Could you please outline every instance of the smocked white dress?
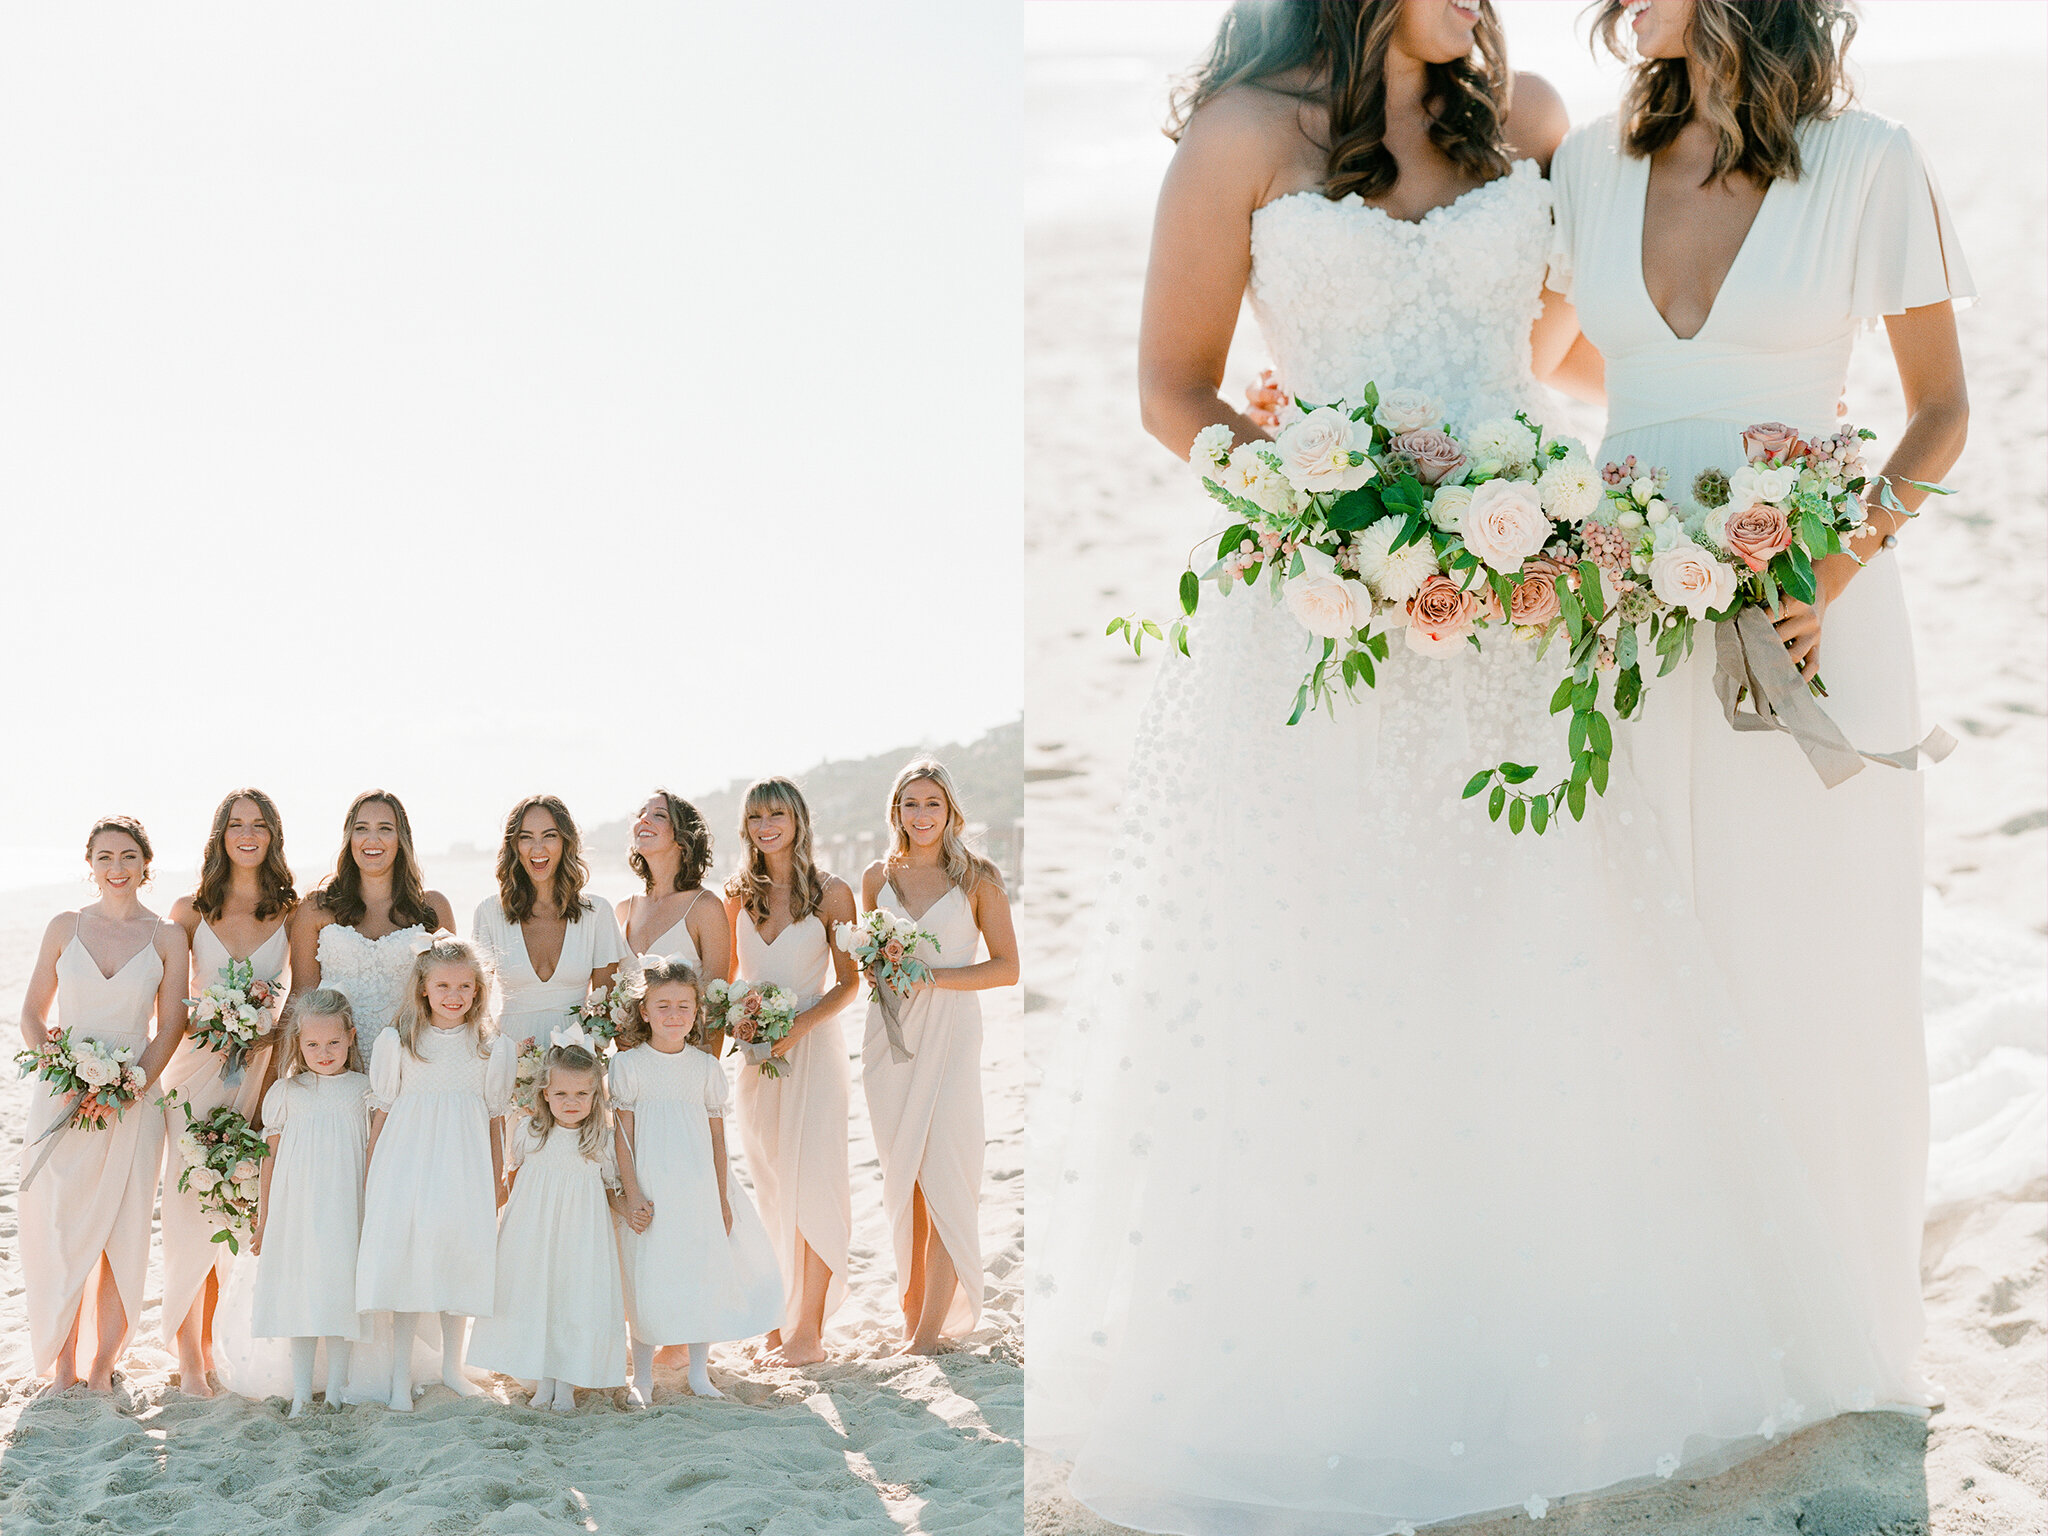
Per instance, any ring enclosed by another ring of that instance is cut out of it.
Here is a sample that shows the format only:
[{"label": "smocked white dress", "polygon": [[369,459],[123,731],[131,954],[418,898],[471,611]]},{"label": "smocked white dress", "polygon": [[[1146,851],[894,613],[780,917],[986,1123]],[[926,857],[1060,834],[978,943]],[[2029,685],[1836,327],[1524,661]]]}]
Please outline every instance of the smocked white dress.
[{"label": "smocked white dress", "polygon": [[[840,1017],[836,1014],[808,1032],[784,1058],[780,1078],[764,1077],[755,1065],[740,1065],[736,1094],[742,1144],[782,1275],[785,1299],[783,1329],[795,1328],[800,1316],[802,1270],[800,1240],[807,1243],[831,1271],[825,1311],[828,1320],[844,1298],[852,1226],[848,1145],[849,1069]],[[822,918],[816,912],[786,927],[771,944],[762,940],[751,918],[742,911],[737,927],[737,979],[770,981],[794,993],[799,1013],[813,1005],[832,984],[833,970],[829,940]]]},{"label": "smocked white dress", "polygon": [[[50,1372],[77,1316],[84,1285],[105,1255],[132,1332],[141,1315],[164,1120],[146,1097],[133,1103],[117,1122],[101,1130],[64,1129],[56,1134],[54,1151],[19,1196],[19,1252],[32,1354],[37,1372]],[[57,1026],[70,1031],[74,1045],[85,1039],[132,1047],[138,1061],[147,1044],[164,967],[153,938],[107,977],[74,931],[57,959]],[[46,1148],[35,1143],[58,1118],[69,1098],[40,1081],[32,1089],[21,1148],[24,1174]]]},{"label": "smocked white dress", "polygon": [[606,1191],[619,1183],[610,1135],[595,1160],[582,1152],[579,1129],[555,1125],[543,1140],[528,1117],[510,1122],[505,1137],[506,1167],[518,1174],[500,1222],[494,1308],[473,1329],[468,1358],[470,1365],[532,1382],[551,1377],[587,1389],[626,1384],[626,1339],[619,1250]]},{"label": "smocked white dress", "polygon": [[[910,1060],[898,1063],[891,1048],[879,1003],[869,1002],[862,1054],[862,1082],[882,1172],[884,1204],[893,1236],[899,1300],[908,1322],[916,1318],[908,1284],[913,1262],[913,1191],[922,1188],[926,1210],[955,1266],[959,1282],[942,1331],[956,1337],[973,1331],[981,1314],[984,1283],[979,1238],[979,1205],[985,1150],[980,1054],[982,1023],[978,993],[926,989],[901,1010],[901,1029]],[[915,920],[938,941],[934,970],[973,964],[980,949],[981,935],[967,894],[955,885]],[[878,904],[897,916],[910,916],[893,883],[885,881]]]},{"label": "smocked white dress", "polygon": [[709,1122],[727,1117],[732,1100],[722,1064],[695,1047],[667,1054],[647,1044],[614,1055],[609,1065],[609,1091],[614,1108],[634,1115],[633,1156],[641,1191],[655,1206],[655,1217],[644,1234],[620,1224],[628,1316],[635,1340],[656,1345],[737,1340],[765,1333],[783,1325],[784,1285],[767,1231],[736,1174],[728,1169],[727,1196],[734,1217],[730,1235],[723,1224]]},{"label": "smocked white dress", "polygon": [[257,1338],[334,1337],[355,1340],[359,1330],[356,1284],[368,1126],[368,1076],[353,1070],[327,1075],[303,1071],[274,1082],[263,1102],[265,1133],[278,1135],[261,1255],[256,1258],[252,1331]]},{"label": "smocked white dress", "polygon": [[[1851,1275],[1849,1313],[1883,1357],[1880,1399],[1925,1401],[1914,1363],[1923,1327],[1919,1261],[1928,1134],[1927,1054],[1921,1024],[1922,777],[1875,764],[1833,789],[1825,788],[1790,737],[1732,731],[1713,692],[1713,643],[1705,633],[1693,659],[1651,689],[1643,720],[1617,732],[1617,742],[1655,809],[1655,836],[1682,873],[1727,985],[1770,1038],[1764,1062],[1777,1108]],[[1679,339],[1646,292],[1640,254],[1649,161],[1622,153],[1614,116],[1577,129],[1556,155],[1558,241],[1550,281],[1574,299],[1584,331],[1605,357],[1609,420],[1598,457],[1669,469],[1674,496],[1690,503],[1692,479],[1705,467],[1739,468],[1744,426],[1777,420],[1808,434],[1832,433],[1856,331],[1866,322],[1975,293],[1938,185],[1905,128],[1863,110],[1801,127],[1802,176],[1773,182],[1699,332]],[[1820,669],[1830,693],[1820,704],[1860,749],[1894,752],[1924,733],[1899,561],[1913,557],[1910,525],[1898,551],[1877,554],[1825,614]],[[1868,444],[1873,473],[1892,444]],[[1949,504],[1935,498],[1922,510],[1939,519]]]},{"label": "smocked white dress", "polygon": [[475,1031],[467,1027],[422,1029],[420,1058],[405,1049],[394,1026],[376,1037],[370,1064],[370,1106],[388,1111],[369,1164],[356,1282],[357,1304],[362,1311],[439,1312],[488,1317],[495,1300],[496,1200],[489,1134],[490,1121],[505,1114],[513,1083],[516,1047],[500,1034],[485,1055],[477,1050]]},{"label": "smocked white dress", "polygon": [[[201,1210],[197,1192],[177,1189],[185,1164],[177,1149],[177,1138],[189,1123],[181,1104],[170,1104],[163,1111],[166,1123],[160,1217],[163,1252],[163,1304],[159,1327],[165,1349],[175,1349],[176,1330],[189,1313],[209,1273],[218,1273],[224,1282],[237,1257],[224,1243],[214,1243],[215,1221]],[[253,1121],[271,1047],[267,1043],[249,1052],[239,1083],[231,1087],[223,1081],[223,1055],[202,1047],[189,1035],[177,1046],[160,1080],[160,1089],[175,1090],[199,1118],[230,1102]],[[215,984],[234,959],[207,922],[201,919],[191,943],[192,969],[201,988]],[[288,962],[288,940],[282,923],[248,958],[255,978],[281,986]]]},{"label": "smocked white dress", "polygon": [[522,930],[508,919],[497,897],[488,897],[479,905],[474,918],[473,937],[494,963],[502,993],[501,1031],[518,1046],[537,1037],[546,1043],[552,1029],[569,1025],[569,1011],[586,999],[592,971],[623,960],[627,952],[611,905],[588,898],[579,919],[567,924],[560,957],[549,978],[542,980],[530,960]]}]

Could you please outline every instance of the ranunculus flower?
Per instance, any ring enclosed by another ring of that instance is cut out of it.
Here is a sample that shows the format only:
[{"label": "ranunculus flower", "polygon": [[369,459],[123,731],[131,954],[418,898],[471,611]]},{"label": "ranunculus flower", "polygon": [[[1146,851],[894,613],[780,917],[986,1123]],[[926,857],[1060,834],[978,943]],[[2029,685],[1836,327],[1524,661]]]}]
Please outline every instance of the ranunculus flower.
[{"label": "ranunculus flower", "polygon": [[1764,503],[1756,503],[1726,518],[1721,535],[1727,548],[1754,571],[1761,571],[1774,555],[1787,549],[1793,541],[1789,521],[1781,508]]},{"label": "ranunculus flower", "polygon": [[1423,484],[1434,486],[1454,477],[1467,466],[1467,457],[1456,441],[1441,431],[1420,430],[1400,434],[1390,438],[1390,448],[1405,455],[1414,463],[1416,476]]},{"label": "ranunculus flower", "polygon": [[1689,539],[1659,550],[1650,561],[1648,574],[1656,596],[1668,605],[1685,608],[1695,619],[1705,617],[1709,611],[1725,608],[1735,593],[1735,578],[1732,569]]},{"label": "ranunculus flower", "polygon": [[1505,574],[1519,571],[1525,558],[1539,551],[1552,536],[1551,519],[1543,509],[1536,487],[1517,481],[1491,480],[1474,489],[1472,499],[1461,518],[1460,529],[1467,548],[1486,565]]},{"label": "ranunculus flower", "polygon": [[1542,554],[1526,559],[1521,570],[1522,580],[1512,591],[1508,617],[1516,625],[1547,626],[1560,615],[1561,608],[1554,584],[1554,578],[1568,568],[1562,563]]},{"label": "ranunculus flower", "polygon": [[1372,419],[1393,436],[1440,428],[1444,420],[1443,408],[1439,403],[1422,391],[1411,389],[1394,389],[1382,396]]},{"label": "ranunculus flower", "polygon": [[1343,639],[1355,631],[1364,620],[1358,595],[1366,589],[1337,572],[1333,558],[1314,548],[1306,545],[1300,551],[1304,572],[1285,581],[1281,592],[1289,610],[1310,632],[1322,638]]},{"label": "ranunculus flower", "polygon": [[1346,414],[1332,407],[1319,407],[1283,431],[1273,446],[1286,479],[1299,491],[1306,493],[1351,491],[1368,482],[1376,471],[1369,460],[1353,465],[1351,456],[1369,446],[1369,436],[1362,423],[1354,425]]},{"label": "ranunculus flower", "polygon": [[1765,422],[1752,425],[1741,434],[1746,455],[1750,463],[1787,454],[1799,440],[1795,429],[1781,422]]},{"label": "ranunculus flower", "polygon": [[1429,655],[1448,655],[1471,631],[1483,608],[1477,592],[1464,589],[1448,576],[1439,572],[1427,578],[1406,605],[1408,621],[1407,643],[1412,650]]}]

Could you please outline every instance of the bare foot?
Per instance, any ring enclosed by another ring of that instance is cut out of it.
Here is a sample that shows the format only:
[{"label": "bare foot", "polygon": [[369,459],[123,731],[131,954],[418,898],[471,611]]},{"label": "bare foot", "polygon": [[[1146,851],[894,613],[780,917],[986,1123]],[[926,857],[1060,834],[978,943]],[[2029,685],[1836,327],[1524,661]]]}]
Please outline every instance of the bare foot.
[{"label": "bare foot", "polygon": [[73,1361],[67,1356],[60,1355],[54,1369],[53,1382],[53,1390],[62,1392],[79,1385],[81,1379],[77,1373]]},{"label": "bare foot", "polygon": [[799,1338],[790,1339],[764,1357],[763,1363],[771,1366],[800,1367],[823,1362],[827,1357],[820,1340]]},{"label": "bare foot", "polygon": [[96,1367],[94,1372],[88,1382],[88,1389],[95,1392],[111,1393],[115,1390],[114,1371],[110,1365],[103,1373]]},{"label": "bare foot", "polygon": [[203,1399],[215,1396],[215,1390],[209,1381],[207,1368],[199,1361],[180,1358],[178,1390],[185,1395]]},{"label": "bare foot", "polygon": [[914,1338],[906,1342],[896,1353],[900,1356],[932,1356],[948,1352],[953,1348],[952,1342],[942,1337],[927,1338]]}]

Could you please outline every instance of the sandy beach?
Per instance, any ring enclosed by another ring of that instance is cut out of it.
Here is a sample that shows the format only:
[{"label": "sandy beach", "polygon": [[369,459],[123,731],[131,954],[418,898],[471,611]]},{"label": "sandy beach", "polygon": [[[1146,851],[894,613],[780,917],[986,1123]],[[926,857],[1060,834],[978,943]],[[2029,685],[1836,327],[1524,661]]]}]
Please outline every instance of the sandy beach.
[{"label": "sandy beach", "polygon": [[[408,1419],[366,1406],[286,1421],[284,1400],[190,1399],[175,1388],[176,1357],[157,1346],[159,1271],[154,1249],[146,1306],[115,1398],[52,1393],[32,1375],[19,1270],[12,1255],[20,1130],[32,1084],[0,1073],[0,1370],[0,1527],[11,1533],[114,1531],[427,1533],[534,1532],[672,1533],[956,1532],[1011,1536],[1021,1517],[1021,1147],[1029,1065],[1019,988],[984,993],[988,1171],[981,1212],[989,1291],[981,1329],[960,1350],[926,1360],[894,1357],[899,1325],[876,1155],[859,1086],[858,1024],[851,1024],[853,1236],[848,1300],[826,1330],[831,1362],[803,1370],[763,1370],[733,1345],[714,1352],[711,1375],[729,1403],[690,1397],[679,1369],[659,1372],[654,1410],[628,1414],[609,1393],[584,1393],[573,1417],[510,1405],[513,1383],[490,1376],[488,1397],[464,1402],[436,1383]],[[82,883],[0,896],[0,992],[10,1035],[44,921],[85,894]],[[484,863],[431,859],[428,873],[465,916],[489,887]],[[188,874],[164,870],[152,895],[190,888]],[[592,885],[610,899],[627,893],[616,879]]]},{"label": "sandy beach", "polygon": [[[1974,406],[1969,448],[1950,479],[1958,494],[1916,524],[1903,565],[1913,606],[1924,708],[1963,743],[1927,780],[1927,1016],[1935,1127],[1923,1272],[1930,1319],[1923,1365],[1947,1392],[1928,1424],[1890,1415],[1852,1415],[1807,1429],[1717,1479],[1673,1483],[1555,1506],[1542,1528],[1581,1535],[1756,1536],[1779,1532],[1848,1536],[2038,1532],[2048,1511],[2044,1424],[2048,1091],[2042,1036],[2048,805],[2044,805],[2044,400],[2048,398],[2048,317],[2040,259],[2044,221],[2041,78],[2029,59],[1996,73],[2000,119],[2018,125],[1995,156],[1982,152],[1984,67],[1970,62],[1871,68],[1863,104],[1911,123],[1943,181],[1983,298],[1959,317]],[[1165,150],[1156,137],[1167,77],[1186,56],[1035,55],[1026,83],[1034,152],[1027,192],[1027,766],[1029,823],[1025,974],[1033,1060],[1042,1062],[1072,983],[1137,711],[1160,663],[1101,636],[1107,618],[1136,609],[1165,613],[1183,550],[1211,524],[1183,469],[1138,428],[1134,351],[1150,211]],[[1861,344],[1850,379],[1850,418],[1895,440],[1904,412],[1881,332]],[[1115,1530],[1065,1498],[1061,1468],[1029,1456],[1027,1529],[1039,1536],[1096,1536]],[[1266,360],[1247,320],[1234,347],[1225,392],[1235,398]],[[1959,935],[2000,935],[1998,967],[1962,973],[1952,957]],[[1490,1534],[1531,1527],[1521,1512],[1466,1521],[1460,1528]],[[1596,441],[1599,415],[1572,420]]]}]

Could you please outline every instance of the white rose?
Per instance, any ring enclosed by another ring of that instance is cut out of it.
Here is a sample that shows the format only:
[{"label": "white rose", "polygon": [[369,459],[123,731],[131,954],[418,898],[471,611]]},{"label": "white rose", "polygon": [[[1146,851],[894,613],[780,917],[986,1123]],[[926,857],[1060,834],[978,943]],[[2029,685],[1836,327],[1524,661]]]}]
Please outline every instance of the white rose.
[{"label": "white rose", "polygon": [[1372,419],[1394,436],[1413,431],[1437,429],[1444,424],[1443,407],[1424,392],[1412,389],[1395,389],[1382,396]]},{"label": "white rose", "polygon": [[1473,428],[1466,442],[1467,449],[1474,461],[1474,472],[1490,472],[1512,471],[1529,466],[1537,448],[1537,436],[1514,418],[1501,418],[1482,423]]},{"label": "white rose", "polygon": [[1453,532],[1459,529],[1464,511],[1472,499],[1473,491],[1471,487],[1460,485],[1456,486],[1439,486],[1435,491],[1428,509],[1432,522],[1440,531]]},{"label": "white rose", "polygon": [[1354,632],[1364,620],[1358,595],[1366,589],[1339,574],[1331,557],[1309,546],[1299,551],[1304,565],[1302,574],[1288,579],[1283,586],[1283,596],[1289,610],[1311,633],[1324,638],[1342,639]]},{"label": "white rose", "polygon": [[1404,525],[1404,518],[1384,516],[1355,537],[1353,545],[1359,570],[1378,597],[1404,603],[1437,568],[1434,547],[1426,537],[1397,551],[1391,546]]},{"label": "white rose", "polygon": [[1233,435],[1227,423],[1214,423],[1198,433],[1191,448],[1189,458],[1191,467],[1204,474],[1210,474],[1214,468],[1229,462]]},{"label": "white rose", "polygon": [[1630,486],[1630,494],[1639,505],[1646,506],[1656,495],[1656,483],[1652,477],[1644,476],[1636,479]]},{"label": "white rose", "polygon": [[1798,472],[1794,467],[1767,468],[1763,466],[1746,464],[1730,475],[1730,495],[1724,509],[1727,515],[1732,516],[1758,503],[1780,504],[1796,485]]},{"label": "white rose", "polygon": [[238,1183],[257,1178],[259,1171],[257,1163],[248,1159],[242,1159],[237,1162],[232,1171],[232,1176]]},{"label": "white rose", "polygon": [[1504,574],[1519,572],[1526,557],[1540,551],[1550,538],[1553,529],[1535,488],[1525,483],[1505,480],[1491,480],[1476,488],[1459,524],[1467,548],[1486,565]]},{"label": "white rose", "polygon": [[260,1178],[253,1177],[246,1179],[236,1179],[236,1191],[245,1200],[251,1202],[258,1201],[260,1194]]},{"label": "white rose", "polygon": [[1655,595],[1669,606],[1682,607],[1695,619],[1706,617],[1707,612],[1724,608],[1733,597],[1736,585],[1733,570],[1689,539],[1659,550],[1650,561],[1648,573]]},{"label": "white rose", "polygon": [[834,943],[843,952],[851,953],[858,947],[860,940],[860,931],[856,923],[843,921],[834,926]]},{"label": "white rose", "polygon": [[219,1017],[221,1010],[221,1003],[212,995],[204,995],[199,1000],[195,1012],[199,1022],[210,1022]]},{"label": "white rose", "polygon": [[194,1166],[190,1171],[189,1188],[196,1193],[205,1194],[216,1188],[221,1181],[220,1175],[207,1166]]},{"label": "white rose", "polygon": [[1589,461],[1568,458],[1552,463],[1536,482],[1542,506],[1556,520],[1578,523],[1600,506],[1604,494],[1602,484]]},{"label": "white rose", "polygon": [[1376,473],[1369,459],[1355,464],[1352,458],[1370,443],[1361,423],[1355,426],[1344,413],[1328,406],[1306,413],[1300,421],[1284,430],[1273,447],[1287,481],[1304,494],[1351,491],[1365,484]]},{"label": "white rose", "polygon": [[80,1079],[91,1087],[102,1087],[119,1080],[120,1074],[119,1066],[96,1054],[81,1053],[76,1056],[75,1069]]},{"label": "white rose", "polygon": [[1725,505],[1708,510],[1701,522],[1700,531],[1705,541],[1717,548],[1725,550],[1727,546],[1725,531],[1730,509]]}]

